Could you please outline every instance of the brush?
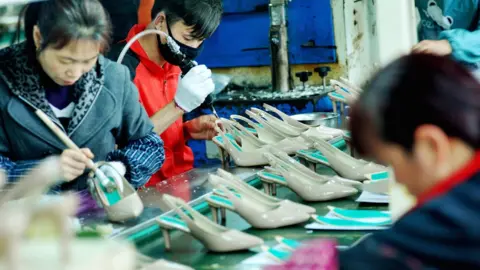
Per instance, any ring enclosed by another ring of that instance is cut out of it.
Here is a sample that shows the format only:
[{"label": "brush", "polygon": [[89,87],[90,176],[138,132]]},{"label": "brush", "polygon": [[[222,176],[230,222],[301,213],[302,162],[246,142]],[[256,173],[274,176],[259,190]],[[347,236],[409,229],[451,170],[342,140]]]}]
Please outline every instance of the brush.
[{"label": "brush", "polygon": [[[38,109],[34,112],[50,130],[70,149],[81,152],[81,150],[62,130],[41,110]],[[112,192],[118,187],[122,192],[123,187],[123,183],[113,183],[97,166],[91,159],[88,159],[86,166],[94,172],[97,178],[107,190],[108,192]]]}]

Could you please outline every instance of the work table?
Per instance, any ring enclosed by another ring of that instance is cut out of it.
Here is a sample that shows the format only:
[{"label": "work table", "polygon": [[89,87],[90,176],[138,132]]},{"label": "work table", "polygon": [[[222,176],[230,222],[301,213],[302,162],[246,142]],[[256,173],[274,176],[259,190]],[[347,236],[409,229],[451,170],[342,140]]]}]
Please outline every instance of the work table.
[{"label": "work table", "polygon": [[[127,221],[123,224],[112,224],[113,230],[111,238],[118,239],[124,238],[134,240],[145,238],[150,234],[156,232],[158,228],[154,219],[162,215],[173,215],[173,212],[161,201],[161,195],[165,193],[181,198],[193,207],[201,212],[201,204],[204,200],[205,195],[209,194],[213,188],[208,182],[208,175],[215,172],[220,167],[201,168],[197,168],[185,173],[171,178],[160,183],[154,188],[143,188],[138,191],[140,197],[144,203],[145,209],[141,215],[136,219]],[[97,211],[81,216],[80,218],[82,225],[86,226],[105,225],[109,224],[103,211]],[[256,178],[256,173],[263,168],[231,168],[228,171],[246,181]]]},{"label": "work table", "polygon": [[[243,265],[242,261],[256,254],[251,251],[246,251],[221,254],[208,252],[202,244],[189,235],[178,231],[171,233],[172,251],[165,250],[164,240],[156,219],[161,216],[175,217],[175,213],[162,202],[161,195],[166,193],[183,199],[194,209],[211,219],[211,212],[204,198],[214,189],[208,182],[208,175],[215,172],[219,167],[210,167],[208,168],[198,168],[160,183],[154,188],[143,189],[138,192],[145,206],[145,210],[139,218],[129,221],[122,225],[114,224],[114,232],[110,237],[114,239],[133,241],[141,253],[157,259],[165,259],[194,267],[196,269],[261,269],[262,265]],[[261,230],[252,228],[247,222],[235,213],[227,211],[226,227],[237,229],[264,239],[266,245],[275,246],[275,236],[281,236],[298,241],[305,241],[317,238],[335,238],[340,246],[348,247],[357,241],[368,232],[362,231],[309,231],[303,227],[311,221],[293,226],[269,230]],[[361,204],[354,201],[359,194],[343,199],[325,202],[305,203],[299,196],[289,189],[284,187],[277,187],[277,197],[303,203],[314,207],[319,215],[324,215],[329,211],[328,206],[352,209],[366,209],[387,210],[387,205],[371,204]],[[263,167],[256,168],[230,168],[230,172],[256,188],[262,188],[262,183],[256,175]],[[105,223],[105,217],[100,214],[96,215],[92,214],[82,221],[87,224],[92,223],[100,224]],[[320,165],[315,167],[318,173],[326,175],[336,175],[331,169]],[[339,119],[328,125],[343,127],[344,119]]]}]

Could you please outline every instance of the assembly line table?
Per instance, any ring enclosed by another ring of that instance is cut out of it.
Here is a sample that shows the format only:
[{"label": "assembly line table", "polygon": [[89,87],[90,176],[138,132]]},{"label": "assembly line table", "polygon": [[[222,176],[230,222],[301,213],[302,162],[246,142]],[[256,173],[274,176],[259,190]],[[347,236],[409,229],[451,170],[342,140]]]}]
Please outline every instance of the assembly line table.
[{"label": "assembly line table", "polygon": [[[172,250],[166,252],[161,230],[155,220],[162,215],[175,216],[174,212],[165,205],[161,198],[163,194],[169,194],[181,198],[196,210],[211,218],[211,212],[204,198],[214,189],[208,182],[208,175],[215,172],[219,167],[198,168],[160,183],[154,188],[143,189],[138,192],[145,205],[145,210],[139,218],[129,221],[124,224],[115,224],[113,233],[110,237],[114,239],[127,240],[133,242],[141,253],[157,259],[164,259],[191,266],[195,269],[262,269],[260,265],[243,265],[242,261],[255,255],[255,251],[248,251],[218,254],[210,252],[198,241],[191,236],[179,231],[171,232]],[[235,213],[227,211],[226,227],[241,230],[264,239],[266,245],[275,246],[275,235],[299,241],[306,241],[318,238],[335,238],[341,246],[350,246],[369,232],[361,231],[308,231],[303,227],[310,222],[289,227],[267,230],[260,230],[252,228],[248,223]],[[387,210],[387,205],[371,204],[366,205],[355,202],[359,194],[350,197],[334,201],[311,203],[303,203],[314,207],[319,215],[324,215],[329,211],[328,206],[352,209],[362,209]],[[263,169],[261,166],[257,168],[232,168],[228,170],[254,187],[261,188],[263,184],[255,174]],[[104,214],[100,212],[83,216],[81,222],[85,224],[107,224]],[[277,198],[286,199],[297,202],[303,202],[296,193],[284,187],[277,187]],[[318,173],[328,175],[335,175],[334,171],[322,165],[315,166]],[[340,120],[332,126],[343,126],[344,121]]]},{"label": "assembly line table", "polygon": [[[153,215],[149,218],[143,217],[144,221],[134,226],[127,227],[112,238],[127,239],[134,242],[141,253],[158,259],[162,258],[191,266],[195,269],[261,269],[260,265],[241,265],[242,261],[254,255],[254,251],[248,251],[218,254],[207,251],[202,244],[191,236],[178,231],[171,233],[172,243],[172,251],[166,251],[162,234],[154,220],[159,215]],[[145,215],[158,212],[147,209],[157,209],[165,215],[174,216],[174,213],[164,206],[160,198],[162,192],[169,191],[174,194],[191,193],[190,205],[210,218],[210,211],[204,199],[205,194],[209,193],[212,189],[207,180],[208,174],[214,172],[216,168],[190,172],[167,184],[158,190],[145,190],[140,193],[147,207]],[[308,231],[304,227],[308,222],[294,226],[270,230],[263,230],[253,229],[248,223],[235,213],[227,211],[227,227],[244,231],[262,238],[267,245],[275,246],[275,235],[299,241],[305,241],[317,238],[336,238],[339,245],[349,246],[366,234],[368,232],[348,231]],[[348,198],[334,201],[311,203],[304,203],[317,209],[317,214],[322,215],[328,212],[328,206],[352,209],[366,209],[387,210],[386,205],[361,205],[355,201],[357,195]],[[237,168],[230,171],[256,187],[263,186],[255,174],[262,168]],[[287,188],[282,187],[277,189],[277,197],[298,202],[303,202],[296,194]],[[333,171],[325,167],[318,167],[319,173],[334,175]],[[186,179],[190,176],[195,176],[194,178]]]}]

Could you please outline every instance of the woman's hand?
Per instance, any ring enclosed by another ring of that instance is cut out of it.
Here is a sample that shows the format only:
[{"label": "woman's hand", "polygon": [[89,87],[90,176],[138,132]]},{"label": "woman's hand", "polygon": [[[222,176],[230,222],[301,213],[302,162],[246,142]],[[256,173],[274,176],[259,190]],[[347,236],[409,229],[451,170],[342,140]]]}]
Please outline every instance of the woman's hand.
[{"label": "woman's hand", "polygon": [[81,152],[74,150],[68,149],[63,151],[60,157],[60,161],[61,169],[63,176],[64,180],[71,181],[77,178],[82,175],[87,167],[87,165],[94,157],[93,153],[87,148],[82,148]]},{"label": "woman's hand", "polygon": [[197,140],[211,140],[217,133],[215,130],[215,121],[218,119],[213,115],[205,115],[196,118],[185,123],[185,127],[188,137]]},{"label": "woman's hand", "polygon": [[422,53],[435,55],[440,56],[446,56],[452,54],[452,49],[451,45],[448,40],[425,40],[420,42],[412,48],[412,52],[415,53]]}]

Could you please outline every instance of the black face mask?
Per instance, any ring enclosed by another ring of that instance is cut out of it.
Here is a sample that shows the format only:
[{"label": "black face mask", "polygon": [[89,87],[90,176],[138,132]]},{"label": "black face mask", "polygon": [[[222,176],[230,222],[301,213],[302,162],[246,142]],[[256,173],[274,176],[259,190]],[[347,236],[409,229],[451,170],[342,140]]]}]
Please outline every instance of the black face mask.
[{"label": "black face mask", "polygon": [[[203,49],[203,41],[202,43],[198,48],[194,48],[186,45],[180,42],[173,37],[173,36],[169,25],[167,21],[167,27],[169,36],[177,43],[180,48],[180,51],[184,54],[187,59],[192,60],[196,59]],[[172,51],[170,47],[165,44],[162,44],[160,37],[160,36],[157,35],[157,37],[159,49],[164,59],[171,64],[176,65],[178,65],[178,56],[173,52]]]}]

